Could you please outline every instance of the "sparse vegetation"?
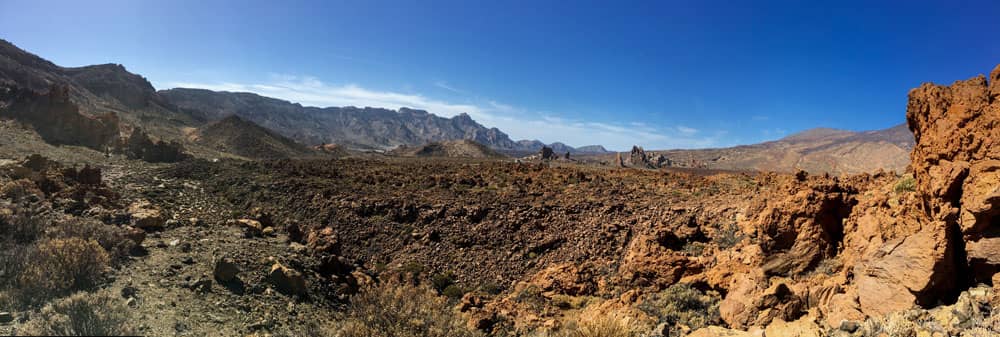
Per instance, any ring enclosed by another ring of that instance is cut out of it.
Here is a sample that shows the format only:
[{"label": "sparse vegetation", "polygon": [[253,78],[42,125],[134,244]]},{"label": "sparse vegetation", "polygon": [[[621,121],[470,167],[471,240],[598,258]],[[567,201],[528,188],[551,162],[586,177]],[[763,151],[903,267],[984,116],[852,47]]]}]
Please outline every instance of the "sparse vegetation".
[{"label": "sparse vegetation", "polygon": [[108,255],[96,241],[77,238],[47,240],[39,244],[28,252],[27,259],[31,263],[26,263],[17,280],[19,291],[24,293],[23,299],[32,302],[40,301],[67,294],[75,290],[82,290],[92,288],[101,280],[109,264]]},{"label": "sparse vegetation", "polygon": [[348,308],[337,321],[333,336],[346,337],[415,337],[419,336],[436,337],[449,337],[478,336],[482,334],[467,329],[461,317],[454,313],[444,298],[435,295],[431,289],[404,284],[393,285],[383,284],[378,287],[367,289],[351,298]]},{"label": "sparse vegetation", "polygon": [[724,225],[717,226],[716,236],[712,240],[718,245],[720,249],[726,249],[731,248],[743,240],[744,236],[737,225],[734,223]]},{"label": "sparse vegetation", "polygon": [[916,180],[912,174],[904,174],[897,182],[894,187],[894,192],[898,194],[906,193],[915,191],[916,185]]},{"label": "sparse vegetation", "polygon": [[119,299],[106,292],[90,293],[80,292],[46,306],[31,318],[17,334],[35,336],[119,336],[135,334],[128,323],[130,319],[126,308],[121,304]]},{"label": "sparse vegetation", "polygon": [[556,337],[628,337],[639,336],[640,334],[629,326],[626,322],[616,317],[605,317],[598,320],[586,322],[582,324],[575,324],[565,327],[555,334]]},{"label": "sparse vegetation", "polygon": [[676,326],[681,325],[696,329],[710,325],[718,325],[721,321],[718,307],[720,300],[719,294],[712,291],[706,293],[688,284],[679,283],[671,286],[659,293],[653,294],[646,299],[638,307],[648,314],[658,318],[661,323],[667,323],[672,331],[671,335],[678,331]]}]

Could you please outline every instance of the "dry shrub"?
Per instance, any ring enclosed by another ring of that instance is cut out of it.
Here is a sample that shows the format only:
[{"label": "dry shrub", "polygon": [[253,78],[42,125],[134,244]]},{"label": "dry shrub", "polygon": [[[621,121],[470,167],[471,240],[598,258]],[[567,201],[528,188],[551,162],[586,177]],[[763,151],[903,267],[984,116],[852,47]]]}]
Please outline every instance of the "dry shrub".
[{"label": "dry shrub", "polygon": [[696,329],[711,325],[721,324],[719,309],[720,296],[712,291],[705,293],[687,284],[677,283],[658,293],[651,295],[640,304],[639,308],[648,314],[658,318],[660,322],[667,323],[672,332],[679,333],[677,327],[681,324],[692,329]]},{"label": "dry shrub", "polygon": [[32,243],[43,235],[46,225],[46,221],[36,216],[26,215],[12,212],[12,214],[0,215],[0,244],[6,244],[15,245]]},{"label": "dry shrub", "polygon": [[33,248],[27,255],[29,263],[25,265],[18,279],[19,291],[23,294],[22,298],[33,303],[50,298],[64,295],[76,290],[88,289],[98,284],[108,267],[109,257],[103,248],[95,240],[85,240],[78,238],[68,238],[66,239],[54,239],[42,242]]},{"label": "dry shrub", "polygon": [[27,179],[17,179],[0,185],[0,197],[15,200],[19,200],[28,197],[33,196],[40,198],[45,194],[37,187],[35,183]]},{"label": "dry shrub", "polygon": [[95,293],[80,292],[50,304],[43,308],[39,313],[31,315],[31,319],[18,331],[18,335],[35,336],[115,336],[130,335],[134,333],[128,323],[130,319],[127,309],[118,299],[106,291]]},{"label": "dry shrub", "polygon": [[107,225],[95,220],[83,218],[73,218],[56,223],[50,231],[49,236],[56,239],[61,239],[76,238],[95,241],[108,252],[110,258],[114,261],[122,261],[136,246],[135,242],[128,238],[126,231],[119,227]]},{"label": "dry shrub", "polygon": [[623,320],[613,317],[605,317],[601,319],[587,322],[577,326],[568,326],[554,335],[557,337],[627,337],[640,336],[639,332],[632,328]]},{"label": "dry shrub", "polygon": [[348,308],[338,320],[334,335],[341,337],[407,337],[411,336],[444,337],[480,336],[480,333],[467,329],[461,317],[452,310],[445,298],[436,296],[433,290],[406,284],[396,285],[382,285],[365,290],[351,298]]}]

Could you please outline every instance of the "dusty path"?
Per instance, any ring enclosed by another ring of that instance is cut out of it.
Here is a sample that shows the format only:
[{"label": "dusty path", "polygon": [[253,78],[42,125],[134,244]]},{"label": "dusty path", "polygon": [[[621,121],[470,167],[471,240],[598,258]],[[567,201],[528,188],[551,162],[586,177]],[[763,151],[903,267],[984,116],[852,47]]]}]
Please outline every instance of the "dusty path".
[{"label": "dusty path", "polygon": [[[292,298],[271,289],[265,278],[274,260],[303,271],[303,257],[294,253],[283,236],[245,238],[241,228],[225,222],[233,213],[226,203],[201,191],[196,181],[161,180],[155,173],[155,166],[125,167],[137,164],[130,162],[107,167],[105,176],[108,184],[118,189],[126,200],[146,198],[163,207],[173,219],[163,231],[150,233],[142,244],[148,255],[136,257],[118,272],[109,289],[129,303],[140,333],[150,336],[243,336],[254,333],[272,333],[278,335],[304,335],[309,324],[331,319],[332,307],[319,295],[309,299]],[[215,260],[222,257],[231,258],[239,267],[238,281],[226,286],[213,279]],[[314,280],[316,275],[306,275]]]}]

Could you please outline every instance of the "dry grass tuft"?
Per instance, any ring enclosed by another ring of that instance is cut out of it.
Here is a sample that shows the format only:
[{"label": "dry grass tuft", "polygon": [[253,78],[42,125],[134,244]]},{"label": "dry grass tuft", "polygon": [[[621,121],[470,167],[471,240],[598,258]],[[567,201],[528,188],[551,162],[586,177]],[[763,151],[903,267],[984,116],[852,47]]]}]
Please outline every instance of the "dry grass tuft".
[{"label": "dry grass tuft", "polygon": [[109,263],[108,253],[94,240],[85,240],[78,238],[68,238],[66,239],[54,239],[41,242],[27,253],[27,261],[17,280],[19,286],[18,291],[22,293],[22,298],[28,302],[34,303],[51,298],[65,295],[73,291],[89,289],[97,285],[105,273]]},{"label": "dry grass tuft", "polygon": [[606,317],[599,320],[587,322],[578,326],[570,326],[563,329],[556,333],[554,337],[629,337],[640,336],[640,333],[631,328],[627,323],[620,319],[612,317]]},{"label": "dry grass tuft", "polygon": [[445,298],[435,295],[433,290],[406,284],[400,285],[382,285],[367,289],[351,298],[347,311],[343,313],[338,325],[334,329],[333,336],[344,337],[410,337],[425,336],[429,337],[466,336],[481,336],[479,332],[467,329],[464,321],[452,309]]},{"label": "dry grass tuft", "polygon": [[35,315],[18,331],[18,335],[35,336],[115,336],[130,335],[134,333],[128,323],[130,319],[126,308],[121,304],[119,299],[106,292],[92,293],[86,293],[80,292],[48,305]]}]

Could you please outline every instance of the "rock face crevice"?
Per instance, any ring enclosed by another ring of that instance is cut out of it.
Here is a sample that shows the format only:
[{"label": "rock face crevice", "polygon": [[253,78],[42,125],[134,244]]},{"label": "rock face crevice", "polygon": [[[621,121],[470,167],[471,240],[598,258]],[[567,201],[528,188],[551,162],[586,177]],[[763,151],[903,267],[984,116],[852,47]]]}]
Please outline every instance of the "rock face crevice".
[{"label": "rock face crevice", "polygon": [[1000,211],[1000,115],[1000,103],[996,98],[1000,90],[1000,65],[991,72],[989,79],[982,75],[946,86],[927,83],[910,91],[907,109],[907,122],[917,141],[911,156],[919,209],[913,220],[918,225],[915,232],[903,232],[901,238],[888,241],[879,248],[867,254],[856,268],[858,292],[862,311],[870,315],[902,310],[914,304],[929,306],[954,301],[959,292],[976,282],[991,281],[1000,267],[1000,245],[990,237],[997,230],[994,218]]}]

